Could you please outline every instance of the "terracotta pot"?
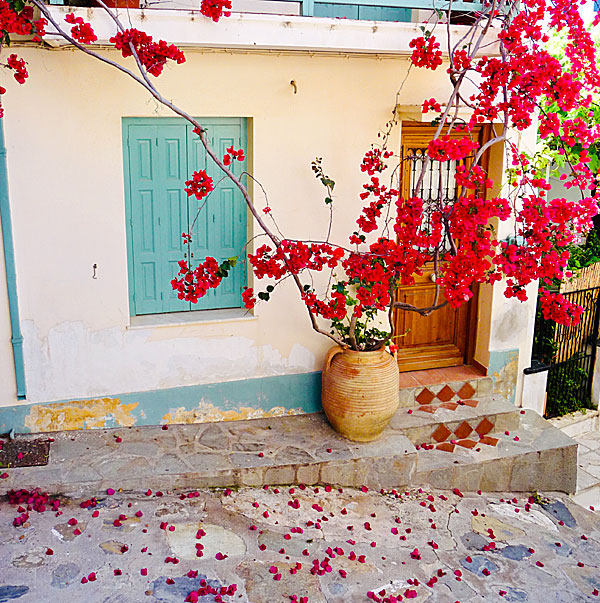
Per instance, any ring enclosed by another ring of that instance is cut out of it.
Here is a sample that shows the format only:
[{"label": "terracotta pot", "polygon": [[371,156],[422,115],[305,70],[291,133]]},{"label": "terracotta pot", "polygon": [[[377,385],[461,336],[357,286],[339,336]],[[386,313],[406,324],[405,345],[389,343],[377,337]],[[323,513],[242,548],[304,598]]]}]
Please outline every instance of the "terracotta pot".
[{"label": "terracotta pot", "polygon": [[322,404],[329,421],[334,429],[343,436],[353,441],[366,442],[377,439],[391,420],[399,405],[399,373],[396,359],[384,349],[366,352],[358,352],[337,346],[329,350],[325,360],[322,376]]}]

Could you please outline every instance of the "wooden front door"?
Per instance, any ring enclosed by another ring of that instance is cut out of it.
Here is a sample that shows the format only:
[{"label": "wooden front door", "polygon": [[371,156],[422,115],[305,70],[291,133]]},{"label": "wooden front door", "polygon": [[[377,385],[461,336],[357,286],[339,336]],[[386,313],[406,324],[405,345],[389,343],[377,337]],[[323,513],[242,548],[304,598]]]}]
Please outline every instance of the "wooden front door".
[{"label": "wooden front door", "polygon": [[[447,305],[425,317],[413,312],[396,310],[394,317],[396,335],[406,334],[394,341],[398,346],[398,362],[400,371],[406,371],[455,366],[467,363],[472,359],[476,323],[477,291],[471,301],[456,309]],[[403,168],[401,178],[401,192],[403,196],[417,196],[431,200],[456,198],[459,193],[454,177],[457,161],[431,162],[419,191],[415,190],[427,147],[436,128],[426,125],[402,124],[402,148]],[[432,265],[426,265],[423,275],[416,276],[414,286],[400,287],[397,291],[397,300],[420,308],[433,306],[435,298],[434,270]],[[444,301],[444,294],[440,291],[437,304]],[[465,133],[456,133],[455,137],[462,137]]]}]

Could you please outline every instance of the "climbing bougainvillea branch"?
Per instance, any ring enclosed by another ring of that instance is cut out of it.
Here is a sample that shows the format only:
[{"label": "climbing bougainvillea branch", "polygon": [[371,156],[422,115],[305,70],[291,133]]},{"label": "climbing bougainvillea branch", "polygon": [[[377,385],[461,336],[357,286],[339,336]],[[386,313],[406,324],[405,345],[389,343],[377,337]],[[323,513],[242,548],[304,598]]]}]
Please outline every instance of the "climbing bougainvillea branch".
[{"label": "climbing bougainvillea branch", "polygon": [[[256,283],[266,282],[259,292],[247,287],[242,294],[243,304],[250,309],[260,300],[268,301],[277,285],[287,279],[294,281],[315,330],[342,345],[362,350],[394,343],[392,312],[397,309],[426,315],[448,303],[455,308],[471,299],[475,285],[485,283],[503,285],[506,297],[527,300],[526,287],[537,280],[544,289],[567,276],[568,247],[586,233],[597,210],[596,173],[590,167],[588,149],[597,142],[600,132],[581,119],[560,121],[552,107],[568,112],[591,107],[600,86],[595,47],[575,4],[564,0],[525,0],[520,3],[494,0],[484,13],[475,14],[458,41],[452,38],[453,29],[437,17],[437,24],[425,24],[422,35],[410,41],[410,69],[445,70],[451,87],[448,97],[423,99],[422,112],[431,119],[432,135],[409,193],[402,177],[413,157],[398,157],[388,142],[397,119],[392,118],[378,144],[365,152],[360,168],[367,179],[359,196],[363,206],[347,241],[331,241],[331,221],[325,240],[299,240],[278,230],[271,202],[259,210],[244,183],[248,174],[234,175],[233,164],[244,159],[244,152],[231,147],[222,157],[210,146],[203,125],[160,93],[154,82],[169,60],[178,65],[186,60],[183,52],[174,45],[122,24],[102,0],[97,1],[114,22],[115,32],[110,41],[132,65],[118,64],[94,48],[97,38],[89,22],[71,13],[59,24],[40,0],[30,0],[43,16],[34,22],[32,6],[0,1],[0,20],[5,39],[12,34],[42,36],[48,24],[71,45],[133,78],[159,102],[190,123],[216,168],[238,188],[266,241],[247,253]],[[568,144],[571,172],[564,183],[581,191],[577,202],[553,197],[545,174],[534,159],[515,144],[509,132],[520,132],[538,124],[542,138],[551,136]],[[237,260],[206,257],[193,266],[190,253],[180,261],[180,272],[172,283],[180,298],[195,302],[222,282]],[[417,307],[397,301],[396,288],[412,284],[428,265],[434,265],[437,289],[429,307]],[[543,315],[568,325],[579,321],[582,309],[567,303],[559,294],[543,292]],[[494,144],[502,145],[507,158],[506,182],[493,184],[481,160]],[[205,170],[190,173],[185,193],[198,199],[200,212],[217,186]],[[427,174],[452,174],[454,195],[424,194],[422,185]],[[335,181],[325,173],[323,160],[318,157],[311,168],[325,189],[324,203],[330,207],[335,203]],[[216,22],[230,13],[230,0],[202,1],[201,13]],[[565,32],[567,41],[562,63],[547,50],[548,31]],[[20,84],[28,77],[26,63],[13,52],[4,63]],[[317,290],[314,272],[329,272],[327,290]],[[509,225],[513,235],[500,239],[498,234],[503,223]],[[458,118],[461,106],[472,110],[469,119]],[[487,126],[487,140],[478,136],[481,126]],[[191,243],[191,233],[183,233],[184,243]]]}]

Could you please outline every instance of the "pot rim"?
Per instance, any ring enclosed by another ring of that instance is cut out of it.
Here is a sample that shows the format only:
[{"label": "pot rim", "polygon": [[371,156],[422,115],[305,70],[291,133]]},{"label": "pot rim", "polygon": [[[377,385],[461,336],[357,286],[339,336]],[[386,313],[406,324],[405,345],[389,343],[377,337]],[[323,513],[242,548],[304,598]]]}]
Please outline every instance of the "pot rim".
[{"label": "pot rim", "polygon": [[360,356],[369,355],[376,355],[387,354],[392,356],[385,348],[383,345],[380,349],[366,351],[360,350],[361,351],[353,350],[350,348],[342,348],[342,352],[346,354],[357,355],[362,355]]}]

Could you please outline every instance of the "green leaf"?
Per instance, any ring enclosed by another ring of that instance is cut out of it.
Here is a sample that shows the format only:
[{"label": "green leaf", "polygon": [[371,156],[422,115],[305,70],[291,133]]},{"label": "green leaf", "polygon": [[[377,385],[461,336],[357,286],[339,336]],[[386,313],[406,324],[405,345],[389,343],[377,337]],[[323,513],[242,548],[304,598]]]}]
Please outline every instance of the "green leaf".
[{"label": "green leaf", "polygon": [[230,264],[231,267],[233,267],[236,265],[237,261],[237,256],[233,256],[233,257],[228,258],[228,260]]},{"label": "green leaf", "polygon": [[274,286],[272,285],[268,285],[266,288],[267,292],[269,292],[270,293],[274,291]]}]

